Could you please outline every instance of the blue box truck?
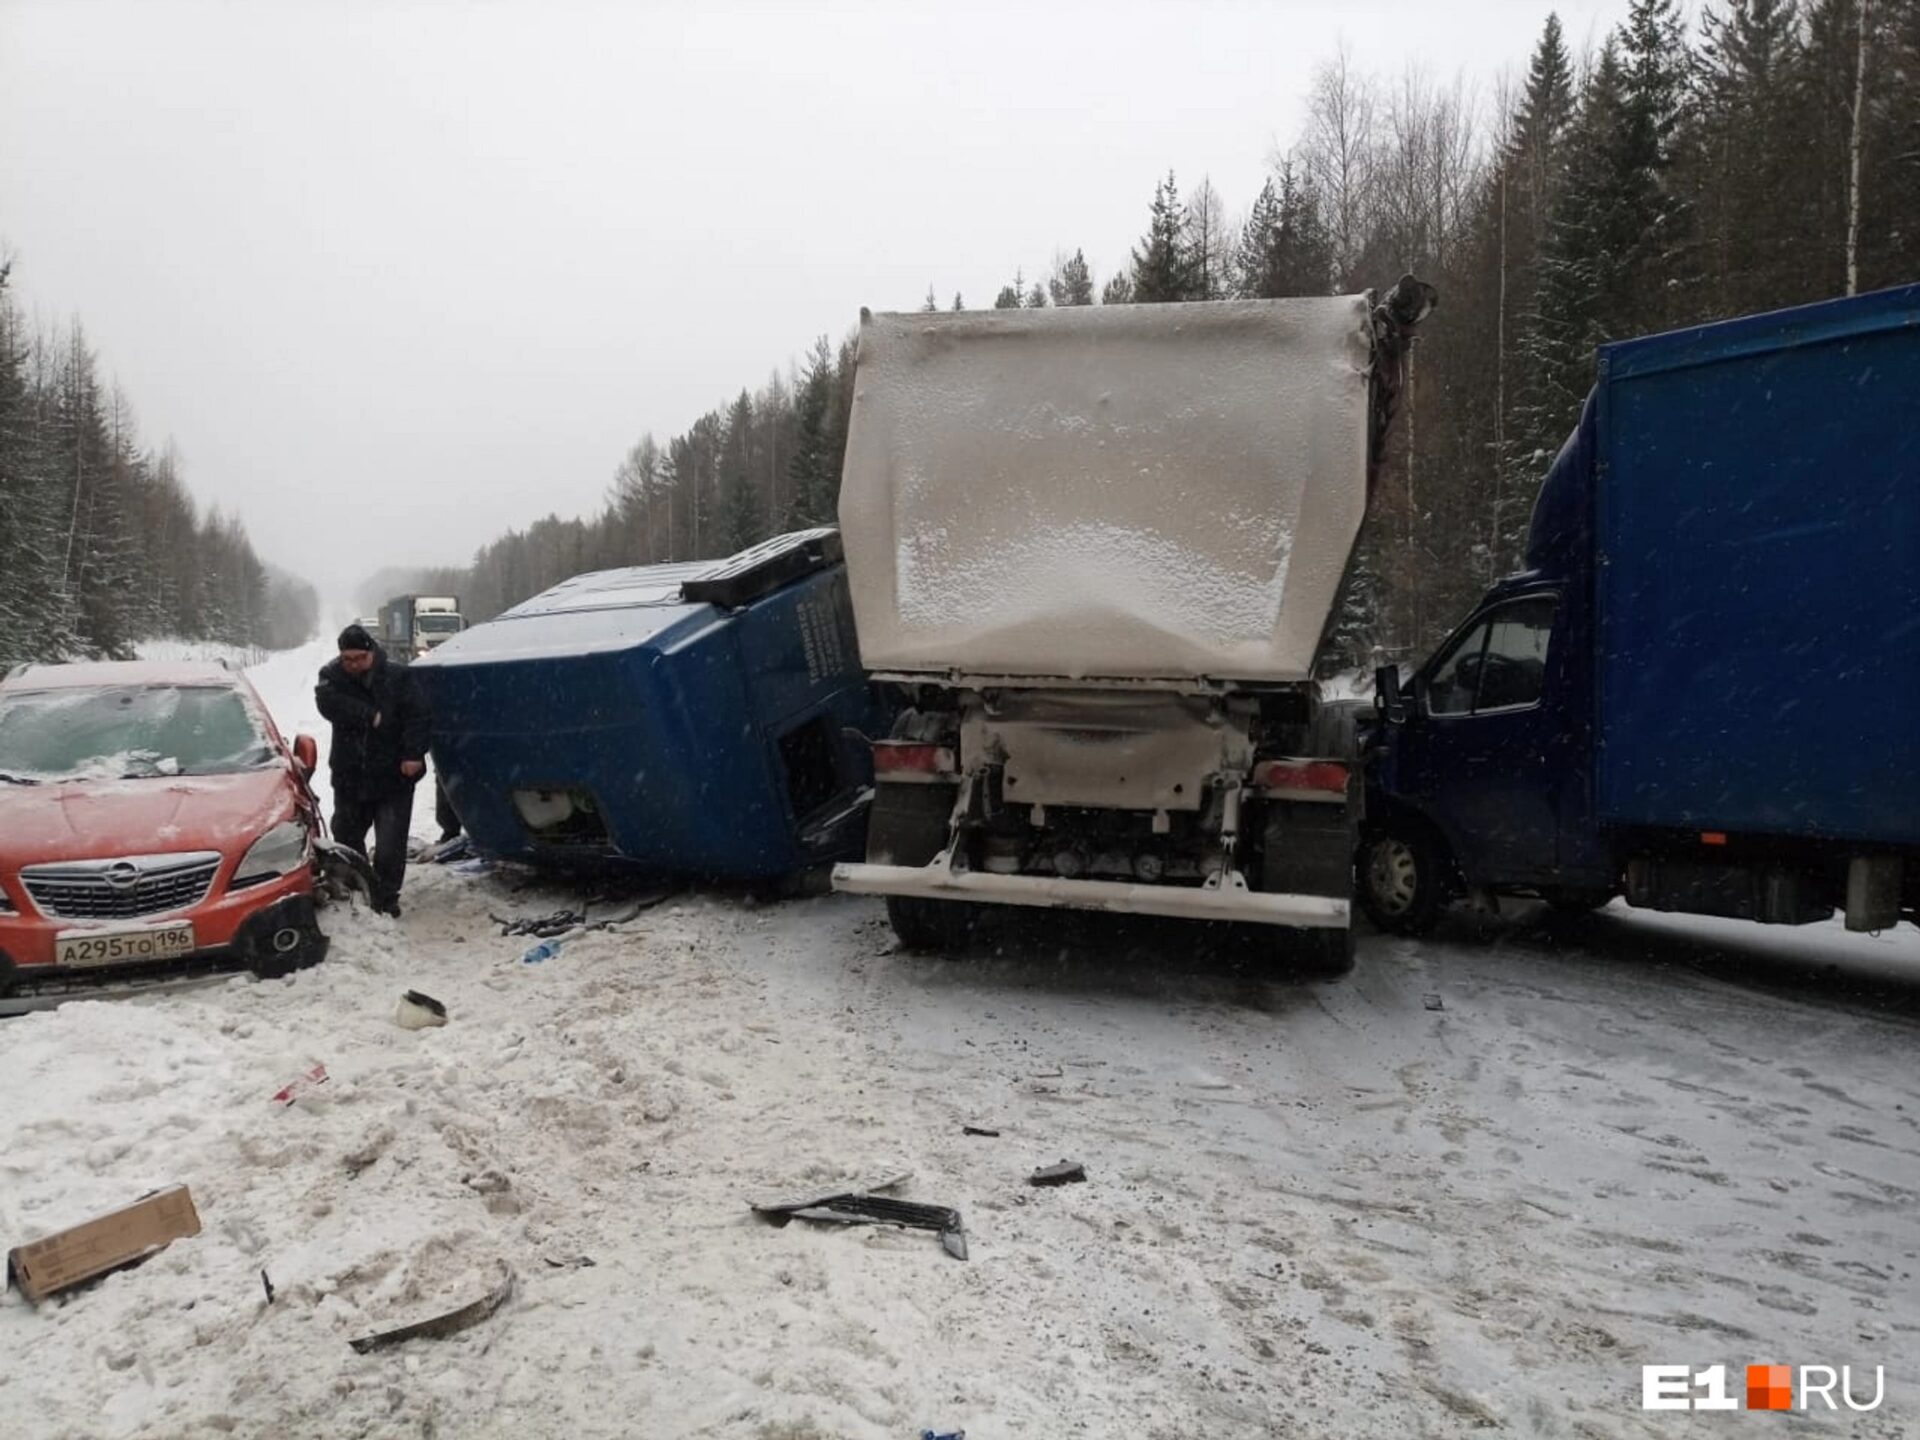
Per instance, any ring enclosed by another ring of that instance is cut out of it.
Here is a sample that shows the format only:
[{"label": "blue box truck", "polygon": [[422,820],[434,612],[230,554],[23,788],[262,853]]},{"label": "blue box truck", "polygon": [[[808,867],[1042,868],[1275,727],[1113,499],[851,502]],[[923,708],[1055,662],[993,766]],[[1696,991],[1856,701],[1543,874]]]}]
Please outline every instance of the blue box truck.
[{"label": "blue box truck", "polygon": [[575,577],[440,645],[413,665],[433,711],[433,764],[473,844],[482,854],[560,870],[621,870],[657,876],[770,882],[862,849],[871,772],[866,736],[885,733],[888,721],[860,667],[839,535],[824,528],[784,535],[727,559],[601,571]]},{"label": "blue box truck", "polygon": [[1551,466],[1535,507],[1523,571],[1500,582],[1408,681],[1391,666],[1379,672],[1358,883],[1365,909],[1385,929],[1419,933],[1457,896],[1528,895],[1577,911],[1623,894],[1631,906],[1792,924],[1824,919],[1843,909],[1850,930],[1885,929],[1920,912],[1920,284],[1604,346],[1580,423]]}]

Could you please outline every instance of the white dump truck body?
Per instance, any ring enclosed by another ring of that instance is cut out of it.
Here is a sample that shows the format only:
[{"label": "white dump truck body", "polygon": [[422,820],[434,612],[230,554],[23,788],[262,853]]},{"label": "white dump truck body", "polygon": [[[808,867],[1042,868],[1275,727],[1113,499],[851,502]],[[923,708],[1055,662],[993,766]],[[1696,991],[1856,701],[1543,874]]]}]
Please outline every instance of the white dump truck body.
[{"label": "white dump truck body", "polygon": [[1306,679],[1366,508],[1372,343],[1366,296],[1290,300],[865,316],[839,513],[864,664],[881,675],[994,677],[1009,681],[1298,681]]},{"label": "white dump truck body", "polygon": [[905,685],[909,703],[891,737],[874,745],[875,788],[866,863],[836,868],[837,888],[888,897],[890,918],[909,946],[943,946],[964,902],[1093,909],[1263,923],[1296,932],[1291,944],[1339,969],[1351,961],[1351,863],[1362,796],[1344,754],[1320,753],[1315,658],[1360,529],[1409,334],[1434,297],[1410,277],[1380,306],[1369,296],[946,314],[864,315],[839,511],[862,661],[875,678]]}]

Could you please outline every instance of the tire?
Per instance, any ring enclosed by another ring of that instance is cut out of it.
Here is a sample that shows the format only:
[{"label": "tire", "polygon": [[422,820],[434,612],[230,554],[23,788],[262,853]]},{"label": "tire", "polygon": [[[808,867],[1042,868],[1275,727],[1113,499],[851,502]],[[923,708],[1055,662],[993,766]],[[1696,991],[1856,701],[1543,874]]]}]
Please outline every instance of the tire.
[{"label": "tire", "polygon": [[290,951],[254,960],[248,967],[249,971],[261,981],[278,980],[321,963],[328,951],[329,941],[316,930],[307,932],[300,944]]},{"label": "tire", "polygon": [[888,896],[886,902],[889,921],[903,947],[914,952],[944,952],[960,948],[969,937],[971,926],[966,905],[962,902],[927,900],[914,897]]},{"label": "tire", "polygon": [[1304,977],[1322,979],[1340,979],[1352,971],[1356,956],[1354,931],[1350,925],[1336,928],[1321,927],[1281,931],[1282,961],[1294,972]]},{"label": "tire", "polygon": [[1362,844],[1358,868],[1358,891],[1364,911],[1379,929],[1401,935],[1423,935],[1434,927],[1449,896],[1449,871],[1443,847],[1425,826],[1399,821],[1392,821],[1369,832]]}]

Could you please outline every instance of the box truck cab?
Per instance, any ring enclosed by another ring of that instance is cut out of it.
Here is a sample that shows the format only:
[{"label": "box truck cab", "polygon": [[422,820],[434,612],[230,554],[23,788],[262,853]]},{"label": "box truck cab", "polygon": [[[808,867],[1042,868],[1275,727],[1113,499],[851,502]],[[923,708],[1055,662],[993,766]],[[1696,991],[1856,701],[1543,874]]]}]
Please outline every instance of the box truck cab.
[{"label": "box truck cab", "polygon": [[1363,904],[1381,926],[1409,933],[1429,928],[1449,900],[1466,894],[1534,896],[1575,911],[1624,895],[1632,906],[1785,923],[1813,922],[1844,908],[1849,929],[1883,929],[1920,911],[1920,433],[1920,285],[1604,346],[1580,422],[1554,461],[1535,505],[1524,571],[1500,583],[1411,677],[1382,671],[1359,872]]}]

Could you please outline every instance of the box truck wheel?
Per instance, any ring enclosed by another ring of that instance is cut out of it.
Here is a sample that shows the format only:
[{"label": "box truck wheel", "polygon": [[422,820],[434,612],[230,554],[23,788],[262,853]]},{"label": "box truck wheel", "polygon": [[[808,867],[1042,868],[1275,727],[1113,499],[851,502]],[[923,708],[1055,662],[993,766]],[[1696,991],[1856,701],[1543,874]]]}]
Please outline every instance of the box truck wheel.
[{"label": "box truck wheel", "polygon": [[888,896],[886,902],[889,920],[898,938],[905,948],[914,951],[942,951],[958,948],[966,943],[972,930],[970,908],[965,903],[900,896]]},{"label": "box truck wheel", "polygon": [[1379,928],[1397,934],[1418,935],[1431,930],[1449,896],[1449,869],[1443,845],[1427,825],[1405,818],[1392,818],[1369,832],[1362,843],[1359,867],[1359,892],[1364,910]]}]

